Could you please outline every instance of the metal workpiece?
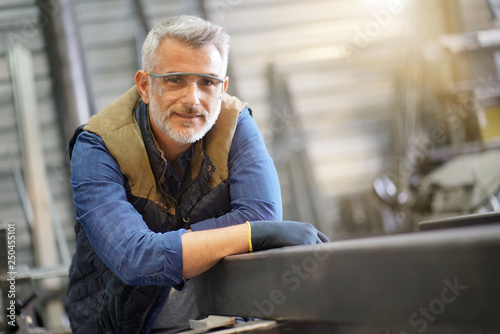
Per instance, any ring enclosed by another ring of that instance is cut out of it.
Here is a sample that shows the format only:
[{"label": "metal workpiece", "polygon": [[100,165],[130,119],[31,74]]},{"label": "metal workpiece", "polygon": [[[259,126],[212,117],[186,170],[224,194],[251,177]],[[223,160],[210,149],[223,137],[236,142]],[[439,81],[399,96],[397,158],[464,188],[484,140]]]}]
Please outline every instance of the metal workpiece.
[{"label": "metal workpiece", "polygon": [[440,229],[446,229],[458,227],[470,226],[475,225],[496,224],[500,224],[500,212],[494,211],[495,212],[479,213],[471,214],[452,217],[436,219],[419,222],[418,226],[420,231],[424,231]]},{"label": "metal workpiece", "polygon": [[500,224],[487,225],[350,240],[307,246],[297,246],[226,257],[211,269],[194,279],[199,311],[203,314],[228,315],[246,318],[258,318],[288,321],[325,322],[351,328],[386,328],[397,329],[399,333],[421,333],[429,329],[434,333],[469,333],[473,330],[482,329],[481,333],[498,332],[500,325]]}]

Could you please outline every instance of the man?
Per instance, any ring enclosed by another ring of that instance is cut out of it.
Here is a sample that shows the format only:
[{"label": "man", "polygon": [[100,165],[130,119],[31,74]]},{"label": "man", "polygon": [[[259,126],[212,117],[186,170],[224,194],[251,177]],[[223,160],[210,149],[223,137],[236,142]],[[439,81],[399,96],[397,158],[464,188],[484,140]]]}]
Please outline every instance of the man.
[{"label": "man", "polygon": [[165,20],[149,33],[143,45],[143,67],[135,76],[136,85],[77,131],[70,145],[72,154],[71,177],[77,216],[76,226],[77,248],[70,270],[70,283],[68,293],[68,309],[73,333],[103,333],[107,332],[134,333],[171,333],[187,328],[189,319],[199,317],[190,278],[203,272],[227,255],[290,245],[322,242],[328,240],[309,224],[293,222],[276,222],[282,219],[281,198],[277,174],[247,105],[225,93],[228,85],[227,70],[229,37],[223,29],[197,17],[181,16]]}]

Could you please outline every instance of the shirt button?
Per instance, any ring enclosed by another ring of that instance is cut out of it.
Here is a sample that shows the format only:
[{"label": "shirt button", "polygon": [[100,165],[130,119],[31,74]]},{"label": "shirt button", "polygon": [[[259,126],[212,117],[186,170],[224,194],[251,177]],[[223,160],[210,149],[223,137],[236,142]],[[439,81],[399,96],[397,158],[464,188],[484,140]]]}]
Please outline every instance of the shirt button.
[{"label": "shirt button", "polygon": [[184,216],[182,219],[184,223],[189,223],[190,219],[189,216]]},{"label": "shirt button", "polygon": [[206,167],[206,171],[209,172],[212,170],[212,166],[211,165],[207,165]]}]

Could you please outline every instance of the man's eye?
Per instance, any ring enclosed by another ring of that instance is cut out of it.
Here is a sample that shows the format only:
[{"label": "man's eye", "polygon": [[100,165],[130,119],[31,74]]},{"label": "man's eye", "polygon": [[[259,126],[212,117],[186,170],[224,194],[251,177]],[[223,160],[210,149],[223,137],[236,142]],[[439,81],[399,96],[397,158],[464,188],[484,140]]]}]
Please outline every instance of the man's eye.
[{"label": "man's eye", "polygon": [[206,79],[202,79],[200,82],[201,85],[206,86],[214,85],[214,82],[212,80]]},{"label": "man's eye", "polygon": [[174,84],[179,84],[183,82],[183,81],[182,77],[169,77],[167,79],[166,77],[166,81],[169,83]]}]

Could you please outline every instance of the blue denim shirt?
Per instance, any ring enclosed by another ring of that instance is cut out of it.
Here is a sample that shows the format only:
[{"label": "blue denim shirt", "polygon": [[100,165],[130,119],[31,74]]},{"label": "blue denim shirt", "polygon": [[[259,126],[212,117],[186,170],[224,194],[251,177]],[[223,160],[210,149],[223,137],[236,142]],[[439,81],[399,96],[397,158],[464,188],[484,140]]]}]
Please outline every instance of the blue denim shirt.
[{"label": "blue denim shirt", "polygon": [[[116,161],[109,152],[100,137],[88,132],[83,132],[78,138],[73,150],[71,166],[71,183],[73,190],[77,219],[82,224],[93,247],[105,264],[123,280],[130,285],[154,285],[179,287],[183,285],[182,270],[182,249],[181,236],[188,231],[184,229],[162,233],[151,232],[141,216],[127,200],[124,178]],[[243,223],[248,220],[282,220],[281,194],[277,173],[257,126],[246,107],[240,114],[229,155],[228,165],[229,173],[231,212],[222,216],[193,223],[191,227],[193,231],[218,228]],[[184,171],[190,159],[191,153],[189,149],[178,159]],[[168,180],[177,182],[182,179],[173,168],[168,168]]]}]

